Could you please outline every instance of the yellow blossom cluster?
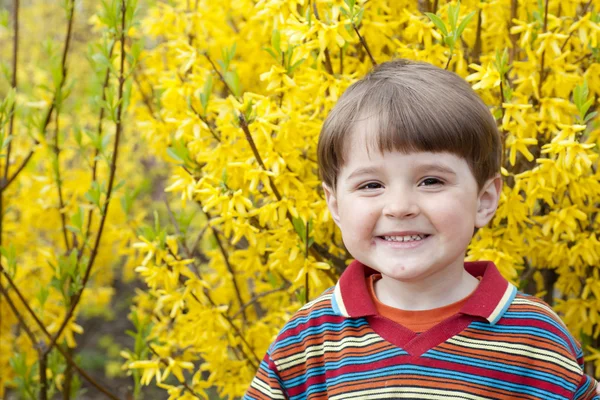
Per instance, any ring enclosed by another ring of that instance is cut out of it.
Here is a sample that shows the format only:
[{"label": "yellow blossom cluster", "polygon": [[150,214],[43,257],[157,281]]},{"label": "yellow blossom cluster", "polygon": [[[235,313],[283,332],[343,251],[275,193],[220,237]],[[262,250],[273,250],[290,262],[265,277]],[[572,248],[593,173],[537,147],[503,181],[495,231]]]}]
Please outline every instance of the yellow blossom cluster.
[{"label": "yellow blossom cluster", "polygon": [[[0,146],[0,398],[4,398],[7,387],[17,398],[50,398],[57,391],[77,393],[82,379],[75,370],[78,358],[76,346],[84,330],[83,319],[95,316],[110,320],[116,316],[110,306],[115,293],[114,280],[134,278],[138,252],[130,247],[137,234],[136,229],[147,214],[143,208],[133,209],[134,190],[146,179],[133,161],[136,142],[125,138],[116,146],[117,111],[119,98],[118,91],[118,61],[123,49],[117,46],[117,29],[109,30],[110,20],[118,8],[99,8],[87,2],[5,2],[0,7]],[[117,173],[110,184],[111,161],[116,158],[114,147],[128,156],[115,159]],[[131,46],[125,47],[128,68],[135,59]]]},{"label": "yellow blossom cluster", "polygon": [[[502,173],[505,179],[500,208],[490,226],[478,232],[469,249],[469,260],[492,259],[504,275],[526,292],[543,296],[561,315],[599,368],[600,328],[600,246],[599,241],[600,173],[598,169],[600,134],[595,111],[600,90],[600,1],[466,0],[462,2],[363,0],[241,0],[220,2],[177,0],[153,5],[141,23],[140,32],[150,44],[141,57],[138,89],[132,102],[139,133],[156,154],[173,165],[167,193],[181,202],[172,213],[171,229],[157,227],[141,236],[136,248],[148,254],[136,271],[147,284],[147,290],[138,292],[132,312],[138,324],[138,334],[154,351],[142,346],[126,353],[126,366],[146,384],[155,382],[174,398],[206,397],[208,388],[216,388],[221,396],[242,396],[271,340],[291,313],[333,285],[349,259],[327,209],[317,174],[316,145],[321,123],[343,91],[377,63],[400,57],[425,61],[454,71],[470,82],[496,117],[504,145]],[[198,216],[192,224],[184,216],[190,212]]]}]

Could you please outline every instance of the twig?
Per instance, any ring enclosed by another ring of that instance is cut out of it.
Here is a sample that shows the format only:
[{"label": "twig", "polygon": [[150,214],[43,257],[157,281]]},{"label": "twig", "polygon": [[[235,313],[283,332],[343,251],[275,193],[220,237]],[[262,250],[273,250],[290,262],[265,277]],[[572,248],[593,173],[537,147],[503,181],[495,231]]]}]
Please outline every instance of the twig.
[{"label": "twig", "polygon": [[190,104],[190,106],[192,110],[195,114],[202,122],[206,124],[213,137],[219,142],[221,142],[221,137],[216,132],[211,125],[207,119],[197,111],[193,105],[194,104]]},{"label": "twig", "polygon": [[30,340],[33,346],[37,349],[38,347],[38,343],[36,337],[25,322],[23,316],[21,315],[11,299],[7,290],[3,285],[0,285],[0,290],[1,294],[5,297],[8,304],[21,326]]},{"label": "twig", "polygon": [[[62,346],[57,344],[56,348],[70,365],[89,383],[108,397],[114,400],[119,400],[118,397],[99,384],[89,375],[77,365],[70,355],[64,350]],[[44,324],[39,319],[26,300],[10,276],[0,263],[0,271],[7,279],[10,285],[13,289],[28,312],[33,318],[38,326],[48,339],[52,340],[52,335],[47,330]],[[7,289],[2,285],[0,285],[0,291],[9,302],[10,300]],[[15,314],[16,317],[21,321],[22,317],[14,305],[11,308]],[[24,326],[24,322],[23,320],[22,326]]]},{"label": "twig", "polygon": [[[66,37],[61,60],[61,75],[62,77],[59,86],[54,94],[40,130],[42,135],[44,135],[51,118],[52,113],[56,105],[57,94],[61,92],[65,82],[67,74],[66,65],[66,60],[72,35],[74,7],[74,0],[70,0],[69,5],[69,12]],[[2,193],[15,179],[24,168],[30,160],[38,145],[39,141],[35,138],[33,147],[13,175],[9,178],[5,177],[2,186],[0,186],[0,193]]]},{"label": "twig", "polygon": [[[105,108],[103,105],[106,99],[106,90],[108,86],[110,78],[110,69],[108,66],[106,69],[104,80],[102,87],[102,94],[100,110],[98,120],[97,133],[98,137],[101,137],[103,132],[103,121],[105,112]],[[93,209],[90,209],[88,213],[88,220],[83,243],[78,255],[78,261],[80,261],[82,255],[89,236],[93,218]],[[96,181],[97,177],[97,169],[99,150],[97,147],[94,153],[94,160],[92,168],[92,182]],[[108,60],[111,60],[116,43],[113,41],[109,50]]]},{"label": "twig", "polygon": [[[228,254],[223,245],[220,239],[216,230],[211,226],[211,230],[215,239],[220,250],[227,268],[229,272],[232,276],[232,280],[236,294],[237,299],[239,304],[241,310],[244,303],[242,298],[240,289],[237,282],[236,274],[229,260]],[[247,325],[247,318],[244,310],[242,310],[242,318],[244,322],[244,325]]]},{"label": "twig", "polygon": [[126,53],[125,50],[125,34],[126,0],[122,0],[121,5],[121,31],[120,40],[121,46],[120,65],[120,69],[118,81],[118,103],[117,112],[116,131],[110,170],[108,186],[105,203],[102,211],[102,215],[96,238],[85,272],[80,288],[73,298],[73,301],[58,331],[48,347],[48,352],[52,349],[60,335],[67,325],[82,297],[83,292],[86,288],[97,253],[108,213],[114,182],[119,145],[122,130],[123,92],[125,80],[124,75]]},{"label": "twig", "polygon": [[476,38],[472,55],[473,57],[473,62],[479,64],[480,62],[480,57],[482,44],[481,40],[482,28],[482,10],[483,9],[479,8],[478,15],[476,31]]},{"label": "twig", "polygon": [[509,65],[512,65],[514,59],[516,55],[517,41],[517,33],[513,34],[509,32],[513,25],[513,19],[517,19],[518,0],[511,0],[510,21],[509,19],[508,26],[509,34],[510,34],[511,48],[509,55]]},{"label": "twig", "polygon": [[[19,40],[18,41],[19,31],[19,12],[20,0],[15,0],[13,8],[14,33],[13,42],[12,72],[11,87],[15,90],[17,87],[17,72]],[[4,180],[6,180],[8,176],[9,162],[11,153],[12,143],[9,141],[7,148],[7,152],[4,169]],[[9,112],[10,116],[8,134],[9,139],[13,134],[14,113],[16,102],[12,106]]]},{"label": "twig", "polygon": [[[251,358],[244,350],[242,346],[236,345],[237,347],[242,353],[251,366],[256,369],[260,363],[260,360],[256,354],[252,346],[247,341],[242,333],[232,320],[233,317],[230,317],[226,314],[221,314],[232,328],[245,346],[248,348],[252,356],[256,362],[253,362]],[[203,293],[213,308],[218,306],[217,305],[210,296],[208,289],[204,288]],[[200,304],[203,304],[193,292],[190,292],[191,296]],[[181,275],[178,280],[183,284],[186,284]],[[170,254],[176,259],[180,259],[175,255],[169,250]],[[197,271],[199,269],[194,262],[193,264]]]},{"label": "twig", "polygon": [[448,58],[447,62],[445,66],[446,71],[447,70],[452,59],[454,54],[452,53],[454,52],[451,52]]},{"label": "twig", "polygon": [[39,372],[40,389],[39,394],[39,400],[48,400],[48,386],[47,371],[48,355],[44,351],[40,351],[38,360],[39,364],[38,368]]},{"label": "twig", "polygon": [[233,91],[226,81],[224,77],[221,73],[208,54],[205,51],[204,55],[211,65],[213,69],[219,76],[220,80],[225,86],[228,92],[236,98],[237,98]]},{"label": "twig", "polygon": [[[168,367],[169,363],[161,356],[157,353],[149,342],[146,342],[146,344],[149,349],[155,356],[159,358],[159,361]],[[187,383],[185,380],[181,382],[185,389],[198,398],[203,398],[200,394],[196,393]]]},{"label": "twig", "polygon": [[249,302],[245,303],[239,311],[232,316],[233,320],[234,319],[242,312],[242,310],[247,308],[251,306],[260,300],[260,299],[275,293],[287,290],[291,285],[291,283],[290,282],[286,282],[282,287],[270,290],[266,292],[263,292],[259,294],[254,296]]},{"label": "twig", "polygon": [[[545,47],[541,54],[540,77],[538,88],[538,91],[540,95],[541,98],[542,96],[542,92],[541,94],[543,82],[545,78],[544,69],[545,56],[545,52],[546,48]],[[544,23],[543,28],[543,32],[546,33],[547,29],[548,10],[549,6],[549,0],[545,0]]]},{"label": "twig", "polygon": [[352,24],[354,30],[359,38],[360,41],[362,45],[366,51],[373,65],[373,66],[377,66],[377,63],[372,55],[368,46],[365,40],[364,39],[360,34],[358,29],[354,23],[353,21]]},{"label": "twig", "polygon": [[[325,60],[325,64],[327,72],[331,75],[334,75],[331,59],[328,49],[329,48],[325,48],[324,50]],[[316,19],[320,21],[320,19],[317,7],[316,0],[312,2],[312,6],[313,12],[316,18]]]},{"label": "twig", "polygon": [[161,119],[160,114],[156,114],[152,105],[152,103],[143,89],[141,83],[138,78],[137,74],[133,74],[134,81],[137,85],[138,89],[142,96],[142,99],[148,110],[151,116],[155,119],[162,122],[162,117]]},{"label": "twig", "polygon": [[[575,31],[576,30],[572,30],[569,34],[565,41],[561,47],[560,49],[562,53],[567,44]],[[586,13],[592,2],[592,0],[589,0],[584,7],[584,8],[581,15],[582,17],[585,16]]]},{"label": "twig", "polygon": [[57,187],[58,189],[59,207],[58,211],[60,215],[62,229],[66,252],[70,251],[70,247],[68,239],[67,225],[65,213],[63,212],[65,205],[62,190],[62,182],[60,172],[60,161],[59,157],[60,153],[59,140],[59,132],[60,130],[59,125],[60,107],[56,107],[55,120],[55,133],[53,150],[56,158],[56,168],[55,170]]}]

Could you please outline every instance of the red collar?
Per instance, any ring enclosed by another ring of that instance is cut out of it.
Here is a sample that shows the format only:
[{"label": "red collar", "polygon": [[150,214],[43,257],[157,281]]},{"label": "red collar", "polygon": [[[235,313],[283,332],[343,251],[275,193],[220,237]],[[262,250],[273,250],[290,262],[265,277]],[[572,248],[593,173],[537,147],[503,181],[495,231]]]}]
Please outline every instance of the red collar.
[{"label": "red collar", "polygon": [[[465,262],[465,270],[475,277],[483,277],[475,291],[460,310],[461,314],[485,318],[492,326],[500,319],[511,303],[517,292],[517,288],[502,277],[494,263],[490,261],[480,261],[476,262]],[[370,297],[365,278],[378,272],[354,260],[343,273],[335,287],[332,298],[332,304],[335,312],[341,316],[355,318],[373,316],[377,315],[377,310]]]}]

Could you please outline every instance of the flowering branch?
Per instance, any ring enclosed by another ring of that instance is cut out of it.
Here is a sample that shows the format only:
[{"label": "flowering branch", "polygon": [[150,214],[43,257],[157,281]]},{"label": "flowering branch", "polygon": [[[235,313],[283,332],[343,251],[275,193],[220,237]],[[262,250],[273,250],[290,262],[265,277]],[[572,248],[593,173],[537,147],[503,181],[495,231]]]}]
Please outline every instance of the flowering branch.
[{"label": "flowering branch", "polygon": [[125,49],[126,13],[126,0],[122,0],[121,5],[121,29],[120,42],[121,46],[120,63],[120,69],[118,79],[118,95],[117,99],[118,103],[117,109],[116,130],[108,184],[108,188],[96,239],[86,267],[84,277],[82,281],[81,287],[74,296],[70,307],[57,333],[52,340],[47,351],[50,351],[56,343],[56,341],[68,323],[81,299],[83,292],[86,288],[97,253],[108,213],[114,182],[119,145],[122,129],[123,93],[125,78],[125,63],[126,53]]}]

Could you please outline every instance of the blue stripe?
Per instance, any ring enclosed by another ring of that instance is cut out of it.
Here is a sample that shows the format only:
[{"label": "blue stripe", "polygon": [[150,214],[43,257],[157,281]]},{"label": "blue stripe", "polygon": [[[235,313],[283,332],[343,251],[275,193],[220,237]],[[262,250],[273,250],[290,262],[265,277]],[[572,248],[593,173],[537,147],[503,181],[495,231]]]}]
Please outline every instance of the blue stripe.
[{"label": "blue stripe", "polygon": [[536,370],[529,368],[513,366],[513,365],[470,357],[456,355],[435,350],[430,350],[421,357],[451,362],[455,362],[460,364],[477,366],[486,369],[502,372],[509,372],[518,376],[529,377],[533,377],[554,384],[558,385],[569,391],[574,391],[577,387],[576,385],[556,375]]},{"label": "blue stripe", "polygon": [[357,328],[368,324],[364,318],[355,320],[349,319],[345,320],[341,323],[324,323],[320,325],[307,327],[296,335],[291,336],[285,339],[278,341],[273,349],[276,350],[291,345],[296,345],[309,335],[321,334],[326,331],[333,332],[339,332],[346,328]]},{"label": "blue stripe", "polygon": [[506,311],[510,306],[516,296],[517,292],[517,290],[515,286],[509,283],[509,287],[511,288],[511,293],[501,310],[498,314],[494,320],[490,321],[491,324],[494,325],[500,320]]},{"label": "blue stripe", "polygon": [[554,342],[558,342],[563,346],[568,348],[568,343],[560,336],[542,329],[535,327],[512,325],[498,325],[490,326],[488,323],[474,322],[469,325],[469,328],[491,332],[506,334],[506,333],[525,334],[547,339]]},{"label": "blue stripe", "polygon": [[325,316],[333,316],[332,310],[328,308],[324,308],[319,310],[311,311],[309,315],[298,317],[290,321],[284,327],[281,333],[285,332],[290,329],[294,329],[300,325],[305,324],[311,320],[314,319]]},{"label": "blue stripe", "polygon": [[[394,349],[393,350],[381,352],[377,354],[366,357],[364,356],[359,356],[345,357],[341,360],[336,362],[330,362],[323,366],[312,369],[303,375],[285,381],[286,385],[291,388],[306,382],[310,377],[321,375],[327,371],[333,371],[351,365],[358,365],[367,364],[403,355],[407,355],[408,353],[402,350]],[[318,370],[318,373],[314,373],[313,371]]]},{"label": "blue stripe", "polygon": [[[554,319],[544,314],[529,312],[520,311],[518,312],[505,312],[505,318],[510,319],[533,319],[541,321],[548,323],[552,325],[561,331],[568,339],[571,346],[567,346],[571,349],[577,349],[577,344],[575,343],[573,338],[565,327]],[[573,354],[574,356],[577,354]]]},{"label": "blue stripe", "polygon": [[331,302],[331,306],[333,310],[334,313],[339,316],[342,316],[342,314],[338,305],[337,302],[335,295],[335,292],[332,293]]}]

